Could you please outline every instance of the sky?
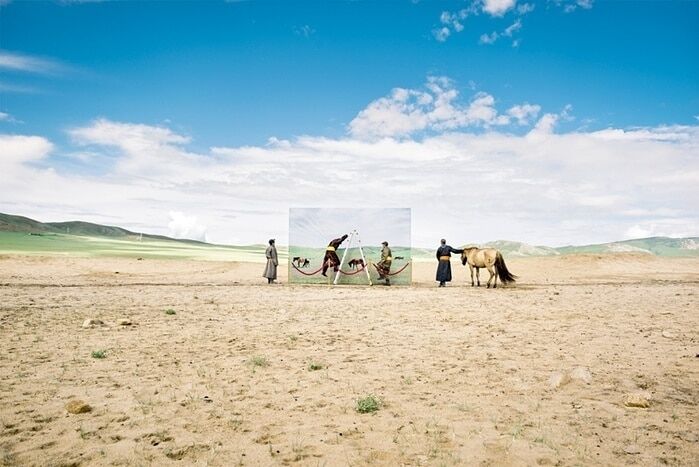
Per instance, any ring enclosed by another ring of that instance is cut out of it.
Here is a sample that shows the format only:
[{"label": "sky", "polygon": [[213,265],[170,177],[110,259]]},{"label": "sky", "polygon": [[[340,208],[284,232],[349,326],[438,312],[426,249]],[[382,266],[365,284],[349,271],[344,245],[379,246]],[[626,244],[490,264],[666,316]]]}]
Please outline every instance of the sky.
[{"label": "sky", "polygon": [[[343,235],[350,235],[354,230],[357,234],[352,244],[356,248],[360,241],[363,246],[380,247],[383,241],[387,241],[391,247],[401,246],[406,247],[411,245],[411,210],[407,208],[292,208],[289,212],[289,245],[318,248],[327,246],[330,241]],[[348,243],[342,246],[347,247]]]},{"label": "sky", "polygon": [[488,0],[367,2],[207,1],[196,2],[42,1],[0,0],[0,211],[45,221],[81,220],[125,227],[130,230],[228,244],[264,243],[269,237],[288,243],[289,208],[411,208],[413,246],[435,246],[443,236],[454,245],[504,239],[551,246],[594,243],[652,236],[699,236],[699,27],[699,1]]}]

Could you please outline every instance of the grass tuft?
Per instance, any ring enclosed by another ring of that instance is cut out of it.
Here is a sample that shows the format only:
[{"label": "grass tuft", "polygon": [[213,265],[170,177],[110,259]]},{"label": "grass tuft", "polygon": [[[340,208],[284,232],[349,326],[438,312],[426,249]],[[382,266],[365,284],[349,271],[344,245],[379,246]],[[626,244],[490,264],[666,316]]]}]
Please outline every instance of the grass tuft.
[{"label": "grass tuft", "polygon": [[250,360],[250,364],[254,367],[265,367],[269,366],[269,362],[266,357],[262,356],[253,356]]},{"label": "grass tuft", "polygon": [[98,359],[102,359],[106,358],[106,354],[107,355],[105,350],[93,350],[91,354],[92,358]]},{"label": "grass tuft", "polygon": [[381,405],[381,401],[375,396],[370,394],[364,397],[357,399],[356,411],[360,413],[370,413],[379,410]]},{"label": "grass tuft", "polygon": [[308,369],[310,371],[315,371],[320,370],[324,368],[323,364],[316,362],[311,362],[310,364],[309,362]]},{"label": "grass tuft", "polygon": [[175,315],[176,313],[177,312],[173,309],[167,309],[165,312],[165,314],[170,315]]}]

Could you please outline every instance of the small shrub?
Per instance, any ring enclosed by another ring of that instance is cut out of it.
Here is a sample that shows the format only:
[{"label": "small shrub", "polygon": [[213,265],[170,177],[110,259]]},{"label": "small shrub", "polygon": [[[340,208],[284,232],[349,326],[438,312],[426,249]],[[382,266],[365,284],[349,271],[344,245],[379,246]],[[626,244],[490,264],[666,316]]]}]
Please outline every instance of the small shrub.
[{"label": "small shrub", "polygon": [[265,367],[269,366],[269,363],[265,356],[253,356],[250,361],[251,365],[254,367]]},{"label": "small shrub", "polygon": [[310,364],[309,362],[308,369],[310,371],[315,371],[323,369],[323,364],[316,362],[311,362]]},{"label": "small shrub", "polygon": [[360,413],[370,413],[379,410],[381,402],[378,398],[373,395],[368,395],[358,399],[357,398],[356,411]]},{"label": "small shrub", "polygon": [[102,359],[106,358],[106,351],[104,350],[93,350],[91,354],[92,358],[98,359]]},{"label": "small shrub", "polygon": [[176,313],[177,312],[173,309],[167,309],[165,312],[165,314],[170,315],[175,315]]}]

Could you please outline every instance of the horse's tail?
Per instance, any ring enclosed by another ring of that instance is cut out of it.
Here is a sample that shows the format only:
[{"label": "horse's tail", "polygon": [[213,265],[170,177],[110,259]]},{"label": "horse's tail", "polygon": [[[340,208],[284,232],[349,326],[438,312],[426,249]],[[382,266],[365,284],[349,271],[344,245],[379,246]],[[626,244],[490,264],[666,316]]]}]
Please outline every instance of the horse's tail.
[{"label": "horse's tail", "polygon": [[513,274],[508,270],[504,260],[500,252],[498,250],[496,257],[495,264],[498,276],[501,282],[505,284],[515,282],[517,276]]}]

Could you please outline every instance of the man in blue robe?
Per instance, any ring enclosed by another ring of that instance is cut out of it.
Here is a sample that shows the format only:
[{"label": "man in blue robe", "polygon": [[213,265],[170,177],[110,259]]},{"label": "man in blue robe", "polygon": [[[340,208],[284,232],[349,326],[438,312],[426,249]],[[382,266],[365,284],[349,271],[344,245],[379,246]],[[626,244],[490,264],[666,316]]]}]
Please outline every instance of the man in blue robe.
[{"label": "man in blue robe", "polygon": [[460,249],[455,249],[446,244],[446,240],[441,238],[441,245],[437,250],[436,255],[438,262],[438,266],[436,274],[436,279],[439,283],[439,287],[445,287],[446,282],[450,282],[452,278],[450,261],[452,253],[456,254],[460,254],[464,251]]}]

